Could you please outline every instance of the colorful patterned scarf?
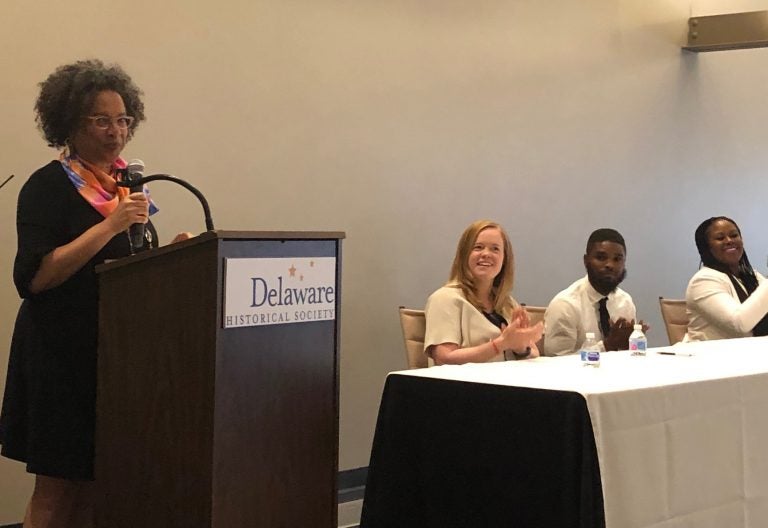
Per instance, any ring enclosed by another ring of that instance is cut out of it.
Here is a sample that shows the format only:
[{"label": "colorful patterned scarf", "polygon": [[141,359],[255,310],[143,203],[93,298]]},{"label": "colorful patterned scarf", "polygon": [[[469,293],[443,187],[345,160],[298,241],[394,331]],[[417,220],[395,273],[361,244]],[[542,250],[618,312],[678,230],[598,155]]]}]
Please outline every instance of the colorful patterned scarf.
[{"label": "colorful patterned scarf", "polygon": [[[114,176],[70,153],[69,149],[65,149],[61,154],[59,160],[72,183],[83,198],[95,209],[106,218],[115,210],[120,200],[129,194],[129,188],[117,186]],[[159,210],[151,199],[146,184],[143,190],[149,201],[149,215],[153,215]],[[128,165],[123,158],[118,157],[114,164],[114,169],[123,169]]]}]

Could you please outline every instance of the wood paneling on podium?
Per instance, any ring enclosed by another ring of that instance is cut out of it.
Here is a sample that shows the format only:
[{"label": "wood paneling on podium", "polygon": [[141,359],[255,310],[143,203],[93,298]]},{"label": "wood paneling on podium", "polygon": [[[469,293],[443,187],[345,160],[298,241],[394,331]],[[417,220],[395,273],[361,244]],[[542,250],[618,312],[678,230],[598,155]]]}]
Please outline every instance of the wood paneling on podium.
[{"label": "wood paneling on podium", "polygon": [[[101,528],[142,527],[226,528],[249,527],[335,527],[338,457],[339,375],[339,328],[341,245],[342,233],[240,232],[217,231],[100,267],[100,314],[96,458],[96,478],[98,491],[97,526]],[[233,328],[222,328],[224,259],[241,257],[260,258],[299,257],[336,257],[336,320]]]}]

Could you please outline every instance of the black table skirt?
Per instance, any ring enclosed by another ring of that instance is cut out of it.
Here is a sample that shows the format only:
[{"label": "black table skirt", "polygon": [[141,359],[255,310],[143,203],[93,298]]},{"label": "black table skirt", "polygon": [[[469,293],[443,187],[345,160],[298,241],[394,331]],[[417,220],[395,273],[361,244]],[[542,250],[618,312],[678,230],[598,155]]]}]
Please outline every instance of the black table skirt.
[{"label": "black table skirt", "polygon": [[360,528],[437,528],[460,527],[603,528],[605,524],[599,467],[591,423],[585,400],[577,393],[469,383],[391,374],[384,388],[370,461]]}]

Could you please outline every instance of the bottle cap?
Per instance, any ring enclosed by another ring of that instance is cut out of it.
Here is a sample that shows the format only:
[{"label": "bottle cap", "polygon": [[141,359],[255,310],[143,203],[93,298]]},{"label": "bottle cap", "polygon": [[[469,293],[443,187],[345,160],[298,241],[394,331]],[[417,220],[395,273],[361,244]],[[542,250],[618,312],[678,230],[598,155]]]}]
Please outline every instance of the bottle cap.
[{"label": "bottle cap", "polygon": [[586,334],[586,338],[589,339],[594,339],[595,337],[595,333],[591,332],[587,332]]},{"label": "bottle cap", "polygon": [[634,330],[637,331],[641,331],[642,329],[642,325],[640,324],[634,324]]}]

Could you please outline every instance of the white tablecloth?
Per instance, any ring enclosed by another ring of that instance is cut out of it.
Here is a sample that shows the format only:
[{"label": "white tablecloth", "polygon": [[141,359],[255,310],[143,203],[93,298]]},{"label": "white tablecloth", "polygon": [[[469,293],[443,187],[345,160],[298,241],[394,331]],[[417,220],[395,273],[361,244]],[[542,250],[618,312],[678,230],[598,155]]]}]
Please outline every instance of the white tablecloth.
[{"label": "white tablecloth", "polygon": [[[649,349],[647,357],[631,357],[628,352],[603,353],[600,368],[582,366],[579,356],[547,357],[524,361],[437,367],[399,372],[397,374],[479,383],[578,392],[586,399],[594,432],[600,466],[607,528],[703,528],[768,528],[768,356],[768,338],[741,339],[682,344],[662,349]],[[672,351],[680,355],[660,355],[658,351]]]}]

